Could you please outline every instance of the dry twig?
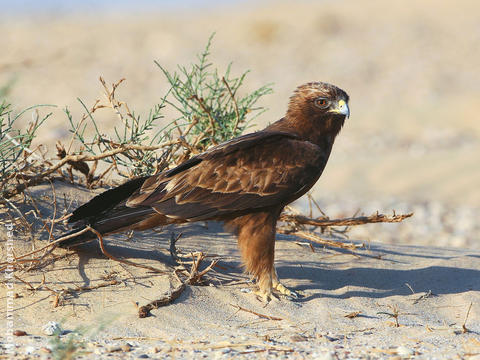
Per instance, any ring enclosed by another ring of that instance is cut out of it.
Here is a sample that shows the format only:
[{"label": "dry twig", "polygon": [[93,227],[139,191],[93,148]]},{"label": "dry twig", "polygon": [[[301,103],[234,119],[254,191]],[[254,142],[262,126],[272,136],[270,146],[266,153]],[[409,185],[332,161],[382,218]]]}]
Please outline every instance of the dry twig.
[{"label": "dry twig", "polygon": [[344,317],[352,319],[358,317],[361,313],[361,311],[355,311],[357,312],[352,312],[348,314],[344,315]]},{"label": "dry twig", "polygon": [[319,244],[344,249],[353,250],[364,247],[363,245],[359,245],[351,243],[345,243],[333,240],[323,238],[314,232],[302,230],[296,230],[281,228],[277,228],[277,233],[283,234],[294,235],[308,240]]},{"label": "dry twig", "polygon": [[[202,277],[211,270],[217,264],[218,259],[214,259],[204,270],[199,271],[200,265],[206,256],[202,251],[191,255],[193,259],[192,264],[189,271],[185,266],[185,262],[181,260],[178,254],[175,244],[181,235],[176,237],[172,234],[170,242],[170,253],[175,262],[179,262],[181,264],[178,269],[174,270],[174,274],[179,283],[179,285],[160,298],[138,308],[138,313],[140,318],[144,318],[150,315],[150,311],[157,308],[168,305],[178,298],[186,288],[187,285],[194,285],[203,283]],[[182,272],[187,274],[186,280],[182,280],[177,274]]]},{"label": "dry twig", "polygon": [[142,306],[138,308],[138,312],[139,318],[144,318],[150,315],[150,311],[157,308],[168,305],[178,298],[183,292],[186,288],[186,283],[180,281],[180,284],[172,290],[170,291],[159,299],[153,301],[146,305]]},{"label": "dry twig", "polygon": [[230,305],[236,308],[240,311],[242,311],[250,313],[262,318],[270,320],[279,321],[284,320],[281,318],[272,316],[259,313],[242,307],[237,305],[231,304]]},{"label": "dry twig", "polygon": [[30,179],[23,183],[18,184],[12,189],[4,191],[1,195],[5,198],[10,198],[22,192],[27,188],[31,186],[37,185],[45,181],[45,178],[66,164],[71,163],[78,163],[84,161],[94,161],[110,157],[117,154],[126,152],[130,150],[137,150],[150,151],[155,150],[175,144],[176,144],[180,141],[176,140],[153,146],[149,146],[133,144],[119,144],[118,147],[97,155],[89,155],[85,154],[77,155],[68,155],[64,157],[56,164],[51,166],[39,174],[31,177]]},{"label": "dry twig", "polygon": [[232,91],[232,90],[225,78],[226,77],[222,77],[222,81],[226,87],[228,91],[234,105],[234,107],[236,118],[233,130],[233,133],[236,133],[240,120],[240,116],[238,106],[238,104],[236,100],[235,95]]},{"label": "dry twig", "polygon": [[466,323],[468,319],[473,303],[471,302],[467,311],[465,319],[463,324],[462,325],[462,329],[463,333],[466,333],[470,331],[466,327]]},{"label": "dry twig", "polygon": [[340,219],[319,219],[311,218],[301,215],[282,214],[280,217],[280,221],[288,222],[292,222],[298,224],[311,225],[323,227],[326,226],[345,226],[360,225],[372,223],[391,223],[400,222],[407,218],[411,217],[414,214],[412,213],[397,215],[395,214],[391,216],[386,215],[378,213],[370,216],[364,216]]}]

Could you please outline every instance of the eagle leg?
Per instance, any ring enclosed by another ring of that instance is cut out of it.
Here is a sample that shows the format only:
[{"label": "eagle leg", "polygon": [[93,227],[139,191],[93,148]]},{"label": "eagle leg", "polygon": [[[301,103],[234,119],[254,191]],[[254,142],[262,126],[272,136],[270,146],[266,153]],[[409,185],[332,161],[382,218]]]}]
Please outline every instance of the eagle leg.
[{"label": "eagle leg", "polygon": [[270,212],[261,212],[240,217],[234,220],[238,235],[238,241],[246,271],[254,276],[260,289],[255,293],[259,296],[266,302],[272,300],[272,291],[275,289],[284,294],[290,294],[292,293],[281,284],[278,281],[274,267],[274,257],[276,222],[281,209],[275,209]]}]

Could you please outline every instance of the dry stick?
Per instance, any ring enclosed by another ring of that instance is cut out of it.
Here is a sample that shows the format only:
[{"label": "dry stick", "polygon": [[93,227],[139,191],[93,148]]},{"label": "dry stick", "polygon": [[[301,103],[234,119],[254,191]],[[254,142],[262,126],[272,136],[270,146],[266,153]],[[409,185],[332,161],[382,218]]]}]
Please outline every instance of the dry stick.
[{"label": "dry stick", "polygon": [[344,315],[344,317],[352,319],[358,317],[361,313],[361,311],[355,311],[357,312],[352,312],[348,314]]},{"label": "dry stick", "polygon": [[300,224],[319,226],[346,226],[359,225],[371,223],[387,222],[390,223],[401,222],[406,218],[411,217],[413,213],[398,215],[395,214],[391,216],[381,214],[377,214],[379,213],[369,216],[364,216],[340,219],[320,219],[310,218],[300,215],[296,215],[282,214],[279,221],[290,222],[294,222]]},{"label": "dry stick", "polygon": [[[392,311],[392,313],[386,312],[377,312],[377,314],[384,314],[389,316],[395,319],[395,327],[400,327],[398,319],[400,314],[399,310],[397,305],[388,305],[388,306]],[[405,315],[404,313],[403,315]]]},{"label": "dry stick", "polygon": [[193,284],[201,279],[204,275],[215,267],[218,261],[218,259],[215,259],[211,261],[210,265],[206,267],[203,271],[199,272],[196,276],[196,281],[191,284]]},{"label": "dry stick", "polygon": [[[57,206],[56,193],[55,188],[52,182],[49,179],[52,188],[53,198],[53,207],[54,207],[51,221],[51,225],[48,234],[49,234],[48,241],[50,241],[53,237],[53,231],[55,223],[55,220],[57,212]],[[49,248],[51,249],[46,250],[44,254],[39,258],[38,257],[38,261],[41,261],[55,249],[55,247]],[[27,271],[32,269],[30,268],[33,268],[33,262],[32,264],[27,270]]]},{"label": "dry stick", "polygon": [[53,235],[53,230],[55,222],[54,221],[56,217],[57,211],[57,206],[56,193],[55,188],[52,182],[50,181],[51,186],[52,190],[53,198],[53,208],[54,206],[52,217],[48,240],[49,241],[52,239]]},{"label": "dry stick", "polygon": [[35,288],[32,284],[27,281],[22,279],[16,275],[13,275],[13,277],[23,283],[29,287],[28,290],[32,290],[33,291],[37,290],[37,288]]},{"label": "dry stick", "polygon": [[91,116],[96,110],[106,107],[105,105],[99,104],[101,100],[97,99],[94,104],[89,111],[88,109],[87,112],[88,113],[84,113],[81,118],[74,131],[70,140],[68,148],[67,153],[69,153],[73,144],[73,142],[78,132],[78,131],[85,120]]},{"label": "dry stick", "polygon": [[121,281],[117,280],[112,280],[107,282],[106,282],[95,285],[87,286],[79,286],[75,288],[69,288],[65,290],[63,290],[67,293],[78,292],[89,291],[97,289],[104,287],[115,285],[117,285],[121,283]]},{"label": "dry stick", "polygon": [[44,178],[57,170],[69,162],[90,161],[98,160],[131,150],[137,150],[150,151],[159,149],[169,145],[178,144],[178,140],[174,140],[153,146],[148,146],[133,144],[128,144],[120,145],[118,148],[110,150],[98,155],[68,155],[63,158],[56,164],[39,174],[29,179],[26,183],[18,184],[14,189],[5,191],[1,194],[5,198],[10,198],[20,193],[28,187],[39,184]]},{"label": "dry stick", "polygon": [[125,119],[119,109],[123,105],[126,109],[128,117],[134,120],[135,124],[138,125],[137,119],[132,115],[129,109],[127,103],[119,101],[115,97],[115,92],[117,88],[122,82],[126,80],[125,78],[120,79],[117,83],[112,83],[112,90],[110,90],[106,84],[105,80],[100,76],[99,80],[102,84],[105,90],[106,95],[111,108],[112,108],[122,122],[129,130],[131,127]]},{"label": "dry stick", "polygon": [[4,201],[13,208],[16,213],[19,214],[20,218],[21,218],[31,234],[33,233],[32,228],[28,221],[27,221],[25,217],[14,203],[13,203],[6,198],[4,198],[3,201]]},{"label": "dry stick", "polygon": [[41,258],[30,259],[27,261],[18,261],[19,263],[24,262],[34,262],[37,264],[29,266],[26,270],[29,271],[35,270],[40,268],[40,266],[45,266],[49,264],[57,261],[61,259],[66,258],[75,254],[76,253],[71,252],[70,253],[66,253],[62,255],[58,256],[52,256],[50,259],[46,260],[41,264],[39,264]]},{"label": "dry stick", "polygon": [[[180,284],[175,288],[159,299],[153,301],[148,304],[138,308],[138,312],[139,318],[144,318],[150,315],[151,310],[170,304],[180,296],[186,288],[187,285],[193,285],[200,282],[201,278],[215,266],[218,260],[214,259],[207,268],[200,272],[198,270],[201,262],[205,259],[205,255],[200,251],[196,259],[192,253],[193,262],[189,272],[188,278],[184,281],[181,280],[177,272],[188,270],[182,265],[182,269],[176,269],[173,273]],[[170,249],[172,257],[176,256],[177,252],[175,245],[175,238],[173,233],[170,244]]]},{"label": "dry stick", "polygon": [[313,242],[320,244],[344,249],[353,250],[363,247],[363,245],[349,244],[344,243],[332,240],[325,239],[312,232],[305,231],[301,230],[296,230],[284,229],[281,228],[276,231],[281,234],[295,235]]},{"label": "dry stick", "polygon": [[320,213],[326,218],[327,218],[327,216],[323,210],[320,207],[316,200],[315,200],[310,192],[308,192],[307,195],[308,199],[312,202]]},{"label": "dry stick", "polygon": [[[112,162],[108,168],[98,176],[96,180],[92,181],[91,185],[92,187],[96,186],[99,182],[103,180],[103,179],[114,167],[115,166],[113,162]],[[92,171],[92,179],[94,175]]]},{"label": "dry stick", "polygon": [[213,145],[217,145],[216,141],[213,138],[214,133],[215,135],[215,123],[213,118],[210,112],[207,108],[203,102],[204,101],[197,96],[198,95],[193,95],[191,98],[196,100],[199,104],[202,109],[207,115],[209,119],[210,125],[210,129],[212,136],[211,140]]},{"label": "dry stick", "polygon": [[463,324],[462,325],[462,329],[463,333],[466,333],[470,331],[466,327],[466,323],[468,319],[470,312],[473,303],[471,302],[467,311],[467,313]]},{"label": "dry stick", "polygon": [[225,85],[227,89],[234,104],[234,107],[236,115],[236,119],[233,130],[233,133],[234,135],[238,127],[238,125],[240,121],[240,116],[237,102],[236,101],[235,97],[229,85],[225,79],[226,78],[222,77],[222,81]]},{"label": "dry stick", "polygon": [[[17,260],[25,258],[27,256],[37,253],[41,251],[57,244],[60,242],[64,241],[77,236],[86,232],[90,230],[87,228],[85,228],[77,232],[60,238],[56,240],[41,248],[19,256],[14,260],[18,261]],[[4,263],[0,263],[0,267],[2,265],[8,264],[8,262],[2,262]],[[35,261],[38,259],[32,259],[28,261]]]},{"label": "dry stick", "polygon": [[236,308],[240,311],[244,311],[250,313],[251,313],[261,318],[264,318],[270,320],[278,321],[283,320],[282,318],[270,316],[271,315],[265,315],[260,313],[254,312],[256,311],[249,310],[240,306],[232,304],[229,304],[232,306]]},{"label": "dry stick", "polygon": [[135,263],[128,260],[118,258],[114,256],[107,252],[104,246],[103,242],[103,238],[102,234],[95,229],[90,226],[86,226],[86,229],[92,232],[97,236],[101,250],[104,255],[112,260],[117,261],[117,262],[132,266],[146,269],[157,273],[165,274],[168,272],[161,270],[157,269],[149,266]]},{"label": "dry stick", "polygon": [[159,299],[153,301],[146,305],[139,307],[138,312],[139,318],[144,318],[149,316],[151,310],[164,306],[169,304],[178,298],[183,292],[186,288],[186,283],[182,282],[176,287],[172,290],[166,295]]}]

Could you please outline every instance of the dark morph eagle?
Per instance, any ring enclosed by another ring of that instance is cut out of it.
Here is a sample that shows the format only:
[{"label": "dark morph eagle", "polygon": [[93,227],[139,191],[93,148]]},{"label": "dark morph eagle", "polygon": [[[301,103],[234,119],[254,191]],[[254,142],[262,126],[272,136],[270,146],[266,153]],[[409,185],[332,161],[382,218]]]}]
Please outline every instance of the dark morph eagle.
[{"label": "dark morph eagle", "polygon": [[[213,147],[170,170],[151,176],[136,178],[97,196],[74,211],[68,222],[75,223],[75,232],[89,225],[104,235],[127,230],[143,230],[167,224],[209,220],[222,221],[238,235],[238,243],[246,271],[253,275],[259,287],[259,293],[264,299],[269,300],[273,289],[290,296],[296,296],[278,281],[274,265],[274,255],[276,223],[283,208],[306,193],[317,182],[325,167],[335,139],[349,114],[347,93],[335,86],[320,82],[311,82],[298,87],[291,97],[286,116],[259,132],[247,134]],[[97,238],[93,232],[86,232],[60,243],[61,247],[69,247]]]}]

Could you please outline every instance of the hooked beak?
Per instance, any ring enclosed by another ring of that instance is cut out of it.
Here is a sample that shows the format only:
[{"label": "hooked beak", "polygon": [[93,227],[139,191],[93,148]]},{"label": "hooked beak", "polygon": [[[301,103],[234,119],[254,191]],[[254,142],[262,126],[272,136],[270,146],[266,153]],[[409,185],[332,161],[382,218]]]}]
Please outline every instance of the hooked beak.
[{"label": "hooked beak", "polygon": [[350,114],[350,111],[348,105],[345,100],[341,99],[342,100],[339,100],[336,107],[328,111],[331,113],[334,113],[344,115],[348,118]]}]

